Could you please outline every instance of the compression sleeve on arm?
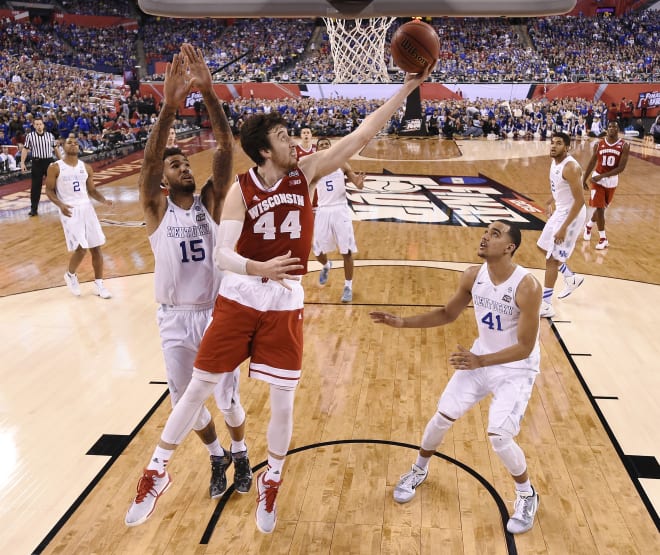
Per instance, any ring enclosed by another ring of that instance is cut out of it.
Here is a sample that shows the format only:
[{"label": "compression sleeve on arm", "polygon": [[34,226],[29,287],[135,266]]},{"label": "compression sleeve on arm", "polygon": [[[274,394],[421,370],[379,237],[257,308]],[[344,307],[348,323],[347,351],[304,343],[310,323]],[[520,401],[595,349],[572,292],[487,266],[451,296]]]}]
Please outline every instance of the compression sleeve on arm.
[{"label": "compression sleeve on arm", "polygon": [[217,244],[215,250],[215,264],[218,269],[224,271],[230,271],[239,274],[247,275],[247,270],[246,266],[248,259],[238,254],[235,249],[237,243],[244,223],[236,220],[221,220],[218,230]]}]

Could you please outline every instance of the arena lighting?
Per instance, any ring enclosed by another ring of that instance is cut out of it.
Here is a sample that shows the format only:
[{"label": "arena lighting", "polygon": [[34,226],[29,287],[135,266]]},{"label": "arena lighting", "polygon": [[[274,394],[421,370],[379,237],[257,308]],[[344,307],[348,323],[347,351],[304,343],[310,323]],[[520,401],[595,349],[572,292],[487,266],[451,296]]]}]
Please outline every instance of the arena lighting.
[{"label": "arena lighting", "polygon": [[252,18],[269,17],[290,18],[303,17],[356,18],[385,16],[408,17],[414,14],[423,14],[427,16],[513,17],[561,14],[571,11],[575,6],[577,0],[411,0],[407,2],[400,0],[184,0],[138,0],[139,7],[146,13],[159,16],[190,18],[204,17],[217,18]]}]

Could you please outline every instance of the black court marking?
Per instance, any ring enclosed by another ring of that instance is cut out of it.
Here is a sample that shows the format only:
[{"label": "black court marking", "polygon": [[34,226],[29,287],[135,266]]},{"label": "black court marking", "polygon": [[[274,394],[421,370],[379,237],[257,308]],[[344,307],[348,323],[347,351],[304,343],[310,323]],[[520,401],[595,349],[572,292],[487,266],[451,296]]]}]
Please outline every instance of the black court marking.
[{"label": "black court marking", "polygon": [[601,410],[582,375],[577,367],[573,358],[566,347],[556,326],[551,321],[551,328],[557,340],[592,406],[611,442],[630,477],[632,482],[649,513],[658,531],[660,531],[660,518],[647,495],[640,482],[637,470],[634,466],[631,457],[626,456],[617,440]]},{"label": "black court marking", "polygon": [[[441,453],[435,452],[434,456],[445,460],[459,467],[478,481],[489,493],[496,504],[500,513],[507,549],[508,555],[517,555],[517,550],[513,534],[507,531],[506,526],[509,516],[506,505],[493,486],[484,478],[470,467],[459,461]],[[350,444],[377,444],[401,447],[418,451],[420,446],[394,441],[370,439],[347,439],[322,442],[296,448],[287,452],[287,457],[300,452],[327,446]],[[219,501],[210,519],[206,529],[200,541],[200,545],[207,545],[226,505],[234,491],[233,483],[225,492]],[[264,461],[253,467],[255,473],[266,465],[268,461]]]},{"label": "black court marking", "polygon": [[85,455],[91,455],[117,457],[122,453],[125,448],[131,441],[131,435],[103,434]]},{"label": "black court marking", "polygon": [[601,400],[617,400],[619,399],[618,396],[593,396],[594,399]]},{"label": "black court marking", "polygon": [[151,386],[153,384],[160,385],[167,385],[167,382],[165,381],[157,381],[153,380],[148,382]]},{"label": "black court marking", "polygon": [[647,456],[629,455],[628,458],[637,473],[638,478],[649,479],[660,479],[660,465],[654,456]]},{"label": "black court marking", "polygon": [[[33,551],[33,555],[42,553],[43,551],[59,532],[69,519],[81,505],[111,467],[116,461],[120,453],[115,454],[117,455],[112,456],[90,483],[61,518],[53,527],[42,541]],[[169,395],[169,391],[165,391],[132,432],[127,436],[121,436],[128,438],[126,445],[132,440]]]},{"label": "black court marking", "polygon": [[593,355],[589,353],[571,353],[570,356],[575,357],[590,357]]}]

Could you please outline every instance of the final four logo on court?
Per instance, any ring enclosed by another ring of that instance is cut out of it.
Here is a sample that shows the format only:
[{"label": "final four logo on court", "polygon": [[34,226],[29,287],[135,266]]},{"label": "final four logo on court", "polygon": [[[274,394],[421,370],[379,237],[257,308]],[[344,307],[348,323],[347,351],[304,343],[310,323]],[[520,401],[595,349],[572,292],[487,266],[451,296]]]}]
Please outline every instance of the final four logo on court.
[{"label": "final four logo on court", "polygon": [[544,213],[543,209],[527,197],[481,174],[477,176],[422,176],[385,174],[367,176],[362,190],[347,188],[347,195],[355,220],[368,221],[379,221],[487,227],[491,222],[500,219],[515,222],[523,229],[541,230],[545,222],[538,217]]}]

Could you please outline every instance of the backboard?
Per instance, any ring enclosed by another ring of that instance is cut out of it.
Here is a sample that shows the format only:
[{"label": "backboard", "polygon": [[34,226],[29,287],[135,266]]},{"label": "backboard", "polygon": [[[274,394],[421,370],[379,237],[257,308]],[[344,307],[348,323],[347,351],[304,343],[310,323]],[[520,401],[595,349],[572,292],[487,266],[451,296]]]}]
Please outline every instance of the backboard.
[{"label": "backboard", "polygon": [[194,18],[202,17],[221,18],[253,18],[268,17],[291,18],[297,17],[312,18],[320,17],[339,18],[346,18],[388,16],[403,17],[424,16],[468,16],[473,17],[518,16],[539,16],[566,13],[574,8],[577,0],[411,0],[407,2],[400,0],[138,0],[139,7],[146,13],[160,16]]}]

